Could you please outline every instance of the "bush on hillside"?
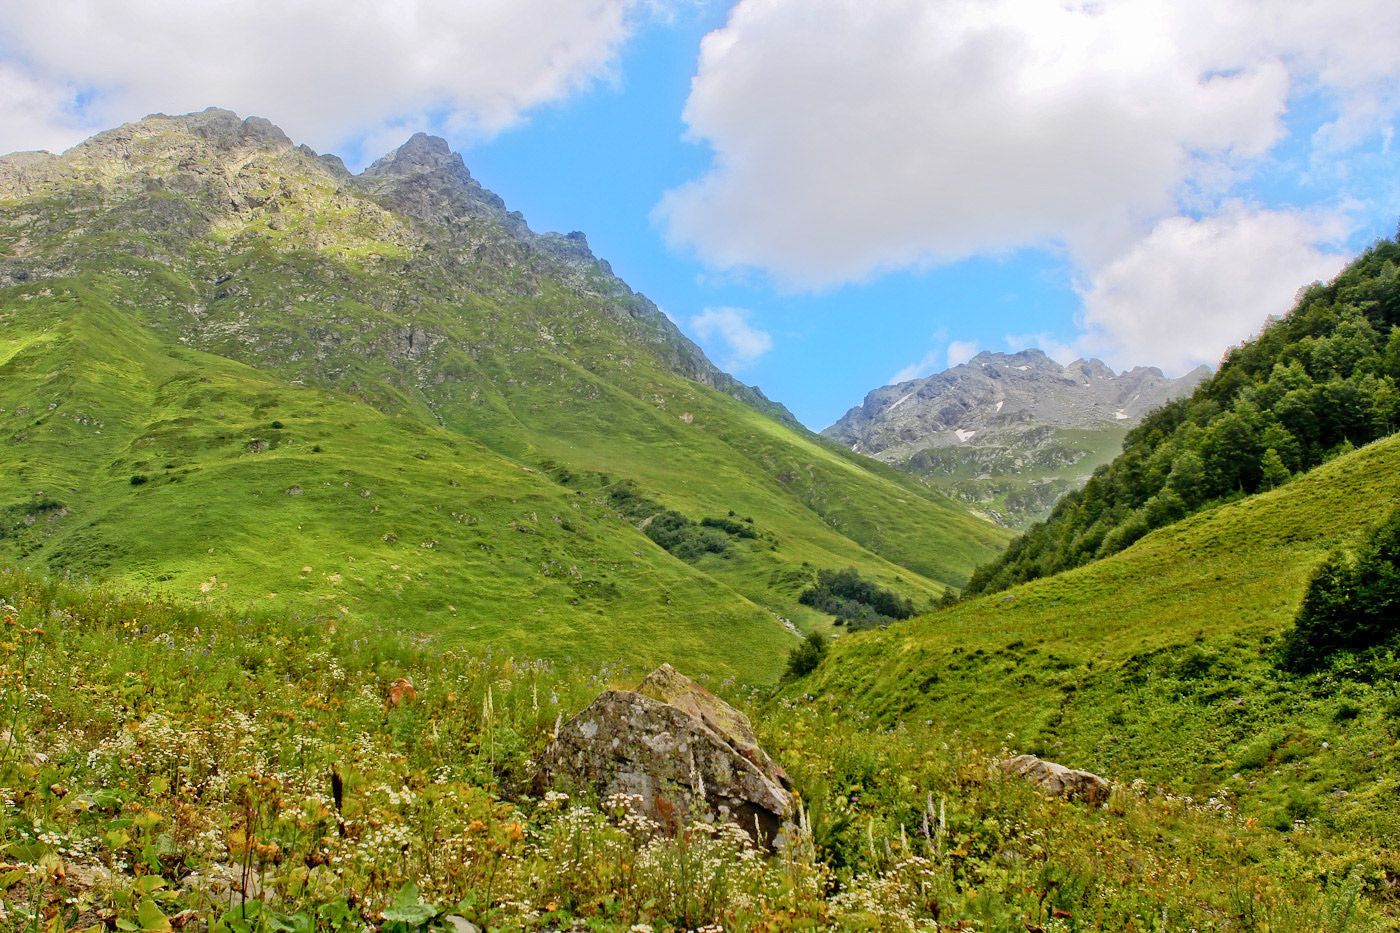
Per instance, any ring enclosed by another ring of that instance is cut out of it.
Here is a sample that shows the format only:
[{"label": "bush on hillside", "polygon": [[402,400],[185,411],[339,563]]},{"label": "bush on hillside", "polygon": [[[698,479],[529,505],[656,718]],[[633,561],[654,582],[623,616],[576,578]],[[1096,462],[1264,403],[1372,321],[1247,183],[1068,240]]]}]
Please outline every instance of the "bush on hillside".
[{"label": "bush on hillside", "polygon": [[725,553],[734,538],[754,539],[758,537],[752,518],[737,519],[731,510],[728,517],[705,517],[699,523],[677,511],[666,509],[658,502],[642,493],[631,480],[621,480],[609,487],[609,502],[625,517],[640,522],[644,534],[657,544],[681,560],[692,563],[709,553]]},{"label": "bush on hillside", "polygon": [[701,526],[675,510],[666,510],[654,516],[644,529],[644,533],[660,546],[681,560],[693,563],[706,553],[722,553],[728,546],[730,539],[721,531]]},{"label": "bush on hillside", "polygon": [[1293,628],[1283,641],[1283,663],[1288,669],[1304,673],[1325,667],[1332,657],[1341,652],[1358,653],[1391,643],[1400,635],[1400,509],[1396,509],[1365,541],[1353,558],[1342,551],[1332,552],[1313,575]]},{"label": "bush on hillside", "polygon": [[801,603],[836,616],[837,624],[848,624],[854,629],[873,627],[915,615],[913,603],[895,593],[861,577],[855,567],[842,570],[822,570],[818,572],[815,585],[802,592],[798,598]]},{"label": "bush on hillside", "polygon": [[796,647],[790,652],[786,670],[782,679],[792,679],[805,676],[815,670],[827,653],[828,647],[827,638],[819,632],[812,632]]}]

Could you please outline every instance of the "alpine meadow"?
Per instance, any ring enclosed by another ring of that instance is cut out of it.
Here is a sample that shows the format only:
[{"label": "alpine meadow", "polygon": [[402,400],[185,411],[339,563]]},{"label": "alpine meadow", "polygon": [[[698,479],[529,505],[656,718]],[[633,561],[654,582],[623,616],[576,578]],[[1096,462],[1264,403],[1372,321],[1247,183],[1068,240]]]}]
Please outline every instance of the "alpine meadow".
[{"label": "alpine meadow", "polygon": [[[872,931],[1351,933],[1400,929],[1400,241],[1378,238],[1330,279],[1308,283],[1210,367],[1114,368],[1086,352],[1067,367],[1024,341],[1005,353],[948,347],[944,373],[900,372],[821,434],[738,376],[773,343],[741,307],[671,315],[623,281],[580,233],[540,233],[476,178],[447,140],[421,132],[359,171],[292,139],[268,119],[215,109],[131,121],[65,149],[0,156],[0,932],[383,933]],[[649,221],[675,224],[676,202],[741,178],[761,155],[715,144],[715,167]],[[735,354],[721,369],[685,334],[715,327]],[[703,68],[739,61],[744,47],[708,34]],[[714,263],[712,288],[748,286],[760,273]],[[816,313],[774,335],[793,344],[830,323]],[[687,120],[720,96],[701,71]],[[786,7],[740,3],[731,30]],[[781,282],[794,306],[830,283]],[[735,209],[735,244],[768,224]],[[1201,88],[1242,74],[1217,62]],[[1091,308],[1100,278],[1073,286]]]}]

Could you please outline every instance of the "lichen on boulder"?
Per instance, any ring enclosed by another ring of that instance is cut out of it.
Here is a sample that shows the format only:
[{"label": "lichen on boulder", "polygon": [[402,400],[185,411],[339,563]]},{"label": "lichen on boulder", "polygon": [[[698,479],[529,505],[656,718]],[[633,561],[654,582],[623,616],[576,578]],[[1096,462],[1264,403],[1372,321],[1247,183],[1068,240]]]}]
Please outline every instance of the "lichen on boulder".
[{"label": "lichen on boulder", "polygon": [[664,663],[632,690],[608,690],[560,728],[557,738],[538,759],[537,786],[593,793],[601,800],[617,794],[630,795],[641,813],[672,835],[691,821],[734,822],[769,849],[782,848],[790,833],[794,806],[787,775],[760,747],[746,716]]}]

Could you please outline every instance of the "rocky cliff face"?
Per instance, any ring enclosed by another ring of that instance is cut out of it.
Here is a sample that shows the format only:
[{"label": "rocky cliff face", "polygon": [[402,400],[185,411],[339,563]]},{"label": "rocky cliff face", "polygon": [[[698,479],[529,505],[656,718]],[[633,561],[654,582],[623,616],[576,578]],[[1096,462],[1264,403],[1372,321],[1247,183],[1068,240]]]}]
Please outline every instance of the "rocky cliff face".
[{"label": "rocky cliff face", "polygon": [[1004,523],[1019,528],[1043,516],[1063,492],[1083,484],[1096,466],[1112,458],[1127,431],[1149,411],[1190,392],[1210,371],[1204,366],[1178,379],[1169,379],[1157,368],[1141,367],[1119,374],[1097,359],[1079,360],[1063,367],[1035,348],[1012,354],[982,352],[970,361],[938,374],[874,390],[839,421],[822,432],[850,448],[925,477],[959,498],[981,505]]}]

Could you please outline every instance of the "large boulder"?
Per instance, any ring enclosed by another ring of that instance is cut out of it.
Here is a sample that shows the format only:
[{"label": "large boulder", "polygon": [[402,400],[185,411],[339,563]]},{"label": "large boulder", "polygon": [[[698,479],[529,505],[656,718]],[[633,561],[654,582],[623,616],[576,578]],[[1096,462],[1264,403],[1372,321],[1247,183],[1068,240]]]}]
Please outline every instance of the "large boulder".
[{"label": "large boulder", "polygon": [[554,743],[538,758],[538,786],[593,793],[601,800],[616,794],[633,795],[633,804],[665,832],[674,834],[690,821],[732,821],[744,829],[759,843],[773,850],[785,844],[794,810],[788,777],[759,746],[747,717],[664,663],[632,690],[608,690],[561,727]]},{"label": "large boulder", "polygon": [[1107,801],[1112,787],[1105,779],[1087,771],[1070,769],[1060,764],[1043,760],[1027,753],[1001,763],[1001,767],[1009,774],[1021,777],[1047,795],[1081,800],[1092,805],[1098,805]]}]

